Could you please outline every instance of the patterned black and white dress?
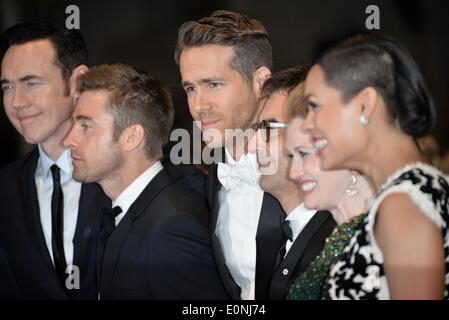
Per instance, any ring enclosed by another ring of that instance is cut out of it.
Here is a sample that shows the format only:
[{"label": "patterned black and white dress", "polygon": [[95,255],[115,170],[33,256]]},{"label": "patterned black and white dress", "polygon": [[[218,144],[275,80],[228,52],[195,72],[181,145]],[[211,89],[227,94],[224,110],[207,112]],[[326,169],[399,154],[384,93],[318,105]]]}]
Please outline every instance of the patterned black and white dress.
[{"label": "patterned black and white dress", "polygon": [[449,178],[432,166],[422,163],[415,163],[404,167],[388,178],[375,200],[371,205],[370,210],[362,226],[353,236],[337,261],[333,263],[323,289],[323,299],[390,299],[388,286],[383,266],[383,255],[374,238],[374,225],[378,208],[385,197],[393,193],[406,193],[425,215],[440,228],[443,236],[445,256],[445,287],[444,298],[449,300],[449,236],[448,232],[449,220]]}]

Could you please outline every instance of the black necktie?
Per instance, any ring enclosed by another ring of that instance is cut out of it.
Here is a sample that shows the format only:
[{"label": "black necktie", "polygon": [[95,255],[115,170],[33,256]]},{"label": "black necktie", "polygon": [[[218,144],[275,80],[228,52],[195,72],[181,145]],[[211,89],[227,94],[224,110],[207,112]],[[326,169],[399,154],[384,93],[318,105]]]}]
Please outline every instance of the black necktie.
[{"label": "black necktie", "polygon": [[63,216],[64,209],[63,205],[64,203],[62,190],[60,180],[60,168],[56,165],[52,165],[51,169],[53,181],[53,190],[51,202],[52,222],[52,248],[54,264],[57,275],[64,288],[66,288],[65,284],[66,276],[65,270],[67,266],[66,261],[64,250],[63,239],[63,231],[64,227]]},{"label": "black necktie", "polygon": [[115,228],[115,217],[119,215],[122,211],[121,207],[117,206],[114,206],[116,207],[106,209],[105,212],[103,219],[105,232],[107,236],[108,237],[112,232]]},{"label": "black necktie", "polygon": [[284,237],[282,245],[280,251],[280,261],[282,261],[286,253],[286,248],[287,240],[293,241],[292,231],[290,227],[290,221],[285,218],[284,218],[281,224],[282,229]]}]

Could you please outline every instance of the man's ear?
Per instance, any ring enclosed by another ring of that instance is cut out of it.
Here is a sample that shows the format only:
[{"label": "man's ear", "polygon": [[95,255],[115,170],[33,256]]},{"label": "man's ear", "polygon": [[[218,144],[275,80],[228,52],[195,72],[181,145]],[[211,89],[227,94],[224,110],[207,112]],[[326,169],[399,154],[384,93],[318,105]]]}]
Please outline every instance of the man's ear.
[{"label": "man's ear", "polygon": [[267,79],[271,76],[271,72],[269,68],[262,66],[253,73],[253,89],[258,99],[260,96],[261,90],[263,85]]},{"label": "man's ear", "polygon": [[79,65],[73,70],[71,75],[69,79],[70,91],[70,96],[77,99],[79,96],[78,85],[77,81],[80,76],[88,71],[90,69],[85,65]]},{"label": "man's ear", "polygon": [[123,131],[120,137],[120,140],[122,140],[122,146],[124,151],[129,152],[134,150],[138,148],[143,144],[145,132],[143,126],[139,124],[135,124],[128,127]]}]

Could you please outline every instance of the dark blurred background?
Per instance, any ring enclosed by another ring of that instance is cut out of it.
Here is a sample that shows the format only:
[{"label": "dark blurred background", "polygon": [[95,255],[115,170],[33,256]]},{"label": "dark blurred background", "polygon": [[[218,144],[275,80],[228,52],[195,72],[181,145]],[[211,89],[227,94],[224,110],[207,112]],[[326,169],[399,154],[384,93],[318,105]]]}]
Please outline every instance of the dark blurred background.
[{"label": "dark blurred background", "polygon": [[[252,0],[128,0],[88,1],[42,0],[38,1],[22,0],[0,0],[0,31],[19,22],[48,21],[64,24],[69,14],[65,13],[67,5],[77,5],[80,10],[80,28],[88,43],[91,66],[106,63],[122,62],[149,71],[165,83],[172,92],[177,110],[175,126],[191,130],[192,124],[184,93],[181,87],[178,68],[173,59],[177,29],[183,22],[208,15],[217,9],[226,9],[245,13],[262,22],[272,37],[275,71],[312,61],[321,50],[348,35],[366,31],[365,21],[368,16],[365,12],[366,7],[373,4],[380,8],[380,31],[396,38],[409,48],[424,74],[438,109],[438,122],[433,134],[439,147],[436,152],[441,155],[449,149],[449,25],[447,20],[449,6],[445,0],[420,1],[404,0],[367,1],[361,0],[322,0],[318,1],[308,0]],[[9,124],[1,106],[0,117],[0,168],[31,149]]]}]

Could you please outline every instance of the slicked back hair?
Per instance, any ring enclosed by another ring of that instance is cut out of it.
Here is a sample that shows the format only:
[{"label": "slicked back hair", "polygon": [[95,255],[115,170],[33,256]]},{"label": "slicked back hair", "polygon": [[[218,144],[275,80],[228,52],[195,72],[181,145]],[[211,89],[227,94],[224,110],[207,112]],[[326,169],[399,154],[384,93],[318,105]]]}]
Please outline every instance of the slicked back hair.
[{"label": "slicked back hair", "polygon": [[193,48],[208,45],[218,45],[227,46],[233,48],[234,54],[231,61],[231,67],[242,75],[243,79],[249,84],[253,79],[253,73],[261,67],[265,66],[271,70],[273,66],[271,41],[267,32],[260,22],[243,14],[224,10],[219,10],[212,13],[211,16],[203,18],[197,21],[189,21],[180,26],[175,54],[175,61],[179,65],[180,57],[183,50],[189,48]]}]

